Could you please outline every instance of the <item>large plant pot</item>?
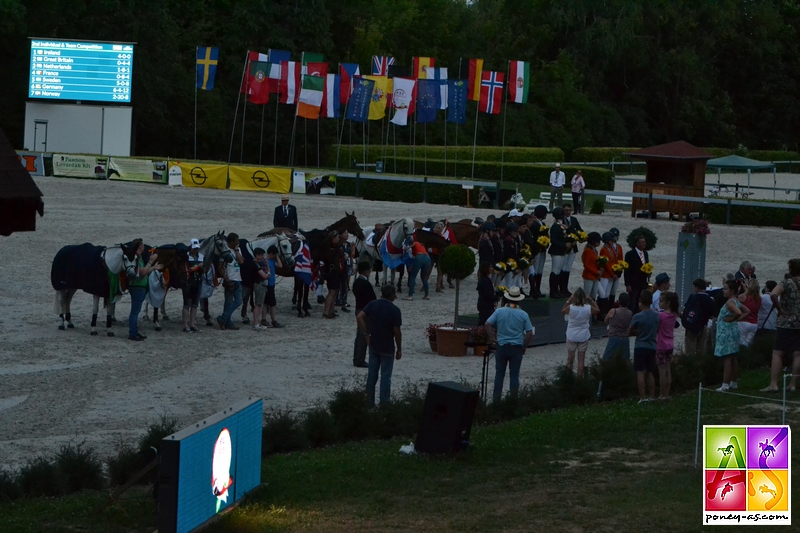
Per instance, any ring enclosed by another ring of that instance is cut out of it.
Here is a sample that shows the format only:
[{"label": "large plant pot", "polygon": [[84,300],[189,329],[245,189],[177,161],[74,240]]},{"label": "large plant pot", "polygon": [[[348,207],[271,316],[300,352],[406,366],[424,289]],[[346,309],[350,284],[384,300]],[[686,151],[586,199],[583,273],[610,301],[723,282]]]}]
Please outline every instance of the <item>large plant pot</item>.
[{"label": "large plant pot", "polygon": [[470,335],[470,329],[437,328],[437,352],[439,355],[452,357],[465,356],[467,352],[467,346],[464,344],[469,341]]},{"label": "large plant pot", "polygon": [[429,344],[432,352],[437,353],[437,342],[435,341],[429,340]]},{"label": "large plant pot", "polygon": [[487,349],[487,345],[475,345],[473,348],[473,352],[475,356],[483,357]]}]

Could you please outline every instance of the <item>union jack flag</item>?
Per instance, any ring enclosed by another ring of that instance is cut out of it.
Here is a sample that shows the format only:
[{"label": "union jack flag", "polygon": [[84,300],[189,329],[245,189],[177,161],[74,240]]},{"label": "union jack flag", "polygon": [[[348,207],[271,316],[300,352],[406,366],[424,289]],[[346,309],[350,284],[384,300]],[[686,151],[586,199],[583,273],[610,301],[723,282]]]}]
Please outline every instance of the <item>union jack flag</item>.
[{"label": "union jack flag", "polygon": [[315,270],[311,258],[311,253],[308,244],[303,243],[298,252],[295,258],[296,261],[294,271],[307,286],[314,287]]},{"label": "union jack flag", "polygon": [[373,56],[372,71],[372,75],[387,76],[388,72],[389,66],[393,65],[395,61],[395,57],[381,56]]}]

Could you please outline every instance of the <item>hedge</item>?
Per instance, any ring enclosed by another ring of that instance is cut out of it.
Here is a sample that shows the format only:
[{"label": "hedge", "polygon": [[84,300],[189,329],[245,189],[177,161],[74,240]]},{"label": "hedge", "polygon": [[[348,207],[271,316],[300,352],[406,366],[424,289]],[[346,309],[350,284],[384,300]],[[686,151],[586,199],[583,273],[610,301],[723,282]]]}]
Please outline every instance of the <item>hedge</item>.
[{"label": "hedge", "polygon": [[[503,181],[513,183],[528,183],[536,185],[548,186],[552,167],[543,165],[534,165],[514,163],[503,164]],[[587,189],[614,190],[614,173],[610,170],[594,167],[562,165],[568,183],[577,170],[582,170]],[[449,160],[445,169],[445,160],[422,160],[416,159],[414,170],[416,175],[422,175],[427,165],[427,176],[453,176],[455,172],[455,163]],[[499,181],[501,164],[497,162],[476,161],[474,179],[480,181]],[[388,172],[402,174],[412,174],[411,169],[412,158],[387,158],[384,169]],[[459,176],[471,175],[472,169],[472,162],[458,162]]]},{"label": "hedge", "polygon": [[[488,161],[516,163],[557,162],[564,161],[564,151],[558,148],[518,147],[507,147],[503,149],[497,146],[478,146],[475,152],[475,161]],[[385,147],[380,145],[367,145],[367,163],[371,163],[391,157],[397,157],[410,158],[414,152],[416,161],[425,160],[426,154],[428,159],[445,159],[445,146],[417,146],[414,151],[407,145]],[[350,160],[354,159],[359,163],[363,162],[363,145],[342,145],[339,155],[339,168],[351,168]],[[472,162],[473,154],[473,148],[469,146],[447,146],[447,161],[458,159],[460,163]],[[328,152],[328,166],[335,169],[337,160],[337,145],[332,145]]]},{"label": "hedge", "polygon": [[[423,201],[425,185],[421,182],[412,182],[372,179],[361,179],[359,185],[359,197],[369,200],[406,202],[411,203],[419,203]],[[467,197],[466,190],[462,189],[462,181],[454,181],[452,185],[427,183],[427,202],[435,204],[466,205]],[[338,176],[337,181],[336,195],[341,196],[355,196],[355,178]],[[499,202],[501,206],[511,198],[515,191],[510,189],[501,189]],[[479,187],[470,192],[470,204],[476,207],[479,191]],[[494,192],[490,190],[488,194],[493,197]]]},{"label": "hedge", "polygon": [[[595,162],[628,161],[628,157],[621,154],[637,151],[641,149],[637,147],[581,147],[574,150],[568,160],[575,162]],[[771,150],[742,150],[730,148],[705,147],[701,148],[716,158],[735,154],[759,161],[800,161],[800,153],[791,151]]]},{"label": "hedge", "polygon": [[[730,221],[732,225],[754,225],[754,221],[758,221],[757,226],[776,226],[785,229],[789,229],[795,218],[800,214],[800,210],[781,208],[773,208],[752,206],[731,205],[731,219]],[[719,224],[725,224],[727,215],[727,205],[719,204],[707,204],[704,209],[706,218],[709,222]],[[795,202],[779,202],[782,203],[797,203]],[[758,202],[768,202],[763,199]]]}]

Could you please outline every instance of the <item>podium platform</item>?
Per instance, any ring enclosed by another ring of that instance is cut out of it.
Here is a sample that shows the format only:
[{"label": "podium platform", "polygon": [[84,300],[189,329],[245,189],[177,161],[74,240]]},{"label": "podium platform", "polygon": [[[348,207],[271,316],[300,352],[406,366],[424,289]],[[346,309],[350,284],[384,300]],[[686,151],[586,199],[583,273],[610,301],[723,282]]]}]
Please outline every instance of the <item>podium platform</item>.
[{"label": "podium platform", "polygon": [[[528,299],[522,300],[518,305],[529,314],[535,333],[531,340],[530,346],[534,347],[552,344],[566,343],[566,336],[567,322],[561,312],[566,300],[562,299],[556,300],[548,298],[543,298],[538,300]],[[458,315],[457,327],[473,327],[478,326],[478,314],[469,314],[467,315]],[[607,337],[607,326],[602,323],[593,323],[591,327],[592,340]]]}]

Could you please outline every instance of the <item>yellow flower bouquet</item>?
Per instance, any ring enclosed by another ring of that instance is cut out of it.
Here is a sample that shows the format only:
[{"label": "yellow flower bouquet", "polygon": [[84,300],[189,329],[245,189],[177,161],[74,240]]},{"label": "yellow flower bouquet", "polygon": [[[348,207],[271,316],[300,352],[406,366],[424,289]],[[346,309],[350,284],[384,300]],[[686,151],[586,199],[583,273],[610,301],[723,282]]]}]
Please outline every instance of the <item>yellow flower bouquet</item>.
[{"label": "yellow flower bouquet", "polygon": [[517,264],[518,269],[522,271],[527,271],[529,268],[531,264],[529,260],[525,257],[521,258]]},{"label": "yellow flower bouquet", "polygon": [[539,233],[544,234],[548,234],[549,232],[549,227],[545,225],[542,225],[539,230]]},{"label": "yellow flower bouquet", "polygon": [[507,266],[505,262],[500,261],[500,262],[495,263],[494,268],[494,270],[501,272],[505,272],[507,268]]},{"label": "yellow flower bouquet", "polygon": [[605,256],[599,256],[597,259],[597,264],[599,268],[603,269],[608,262],[609,258]]},{"label": "yellow flower bouquet", "polygon": [[577,238],[578,242],[582,243],[587,242],[588,238],[588,234],[584,231],[579,231],[577,235]]},{"label": "yellow flower bouquet", "polygon": [[653,273],[654,269],[653,265],[650,262],[643,264],[640,270],[641,272],[646,274],[649,276]]},{"label": "yellow flower bouquet", "polygon": [[540,236],[537,240],[538,244],[546,249],[550,245],[550,241],[549,237],[545,236]]},{"label": "yellow flower bouquet", "polygon": [[620,260],[612,266],[612,270],[616,273],[620,273],[628,268],[629,268],[629,264],[626,262],[622,260]]},{"label": "yellow flower bouquet", "polygon": [[518,265],[517,262],[513,259],[508,259],[506,267],[507,271],[510,272],[518,269]]}]

